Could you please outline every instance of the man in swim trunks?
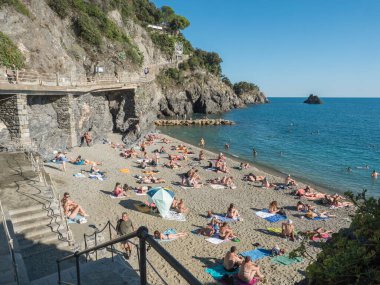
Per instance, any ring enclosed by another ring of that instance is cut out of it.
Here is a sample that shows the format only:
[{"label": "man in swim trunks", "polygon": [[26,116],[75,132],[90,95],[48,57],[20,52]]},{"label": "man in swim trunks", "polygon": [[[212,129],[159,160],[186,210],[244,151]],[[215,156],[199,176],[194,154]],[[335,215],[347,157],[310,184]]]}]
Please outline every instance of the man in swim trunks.
[{"label": "man in swim trunks", "polygon": [[227,252],[224,258],[223,264],[226,271],[231,272],[235,271],[242,263],[243,262],[243,258],[238,255],[237,252],[237,248],[234,246],[232,246],[230,250],[230,251]]},{"label": "man in swim trunks", "polygon": [[294,241],[294,230],[295,232],[294,226],[292,220],[289,219],[286,223],[282,223],[282,235],[284,238],[289,237],[290,237],[290,240]]},{"label": "man in swim trunks", "polygon": [[[133,224],[128,215],[126,212],[123,212],[122,215],[122,220],[120,224],[119,233],[121,235],[126,235],[131,233],[135,231]],[[131,255],[132,250],[129,240],[122,242],[122,248],[125,249],[126,253],[126,257],[129,258]]]},{"label": "man in swim trunks", "polygon": [[261,274],[259,266],[252,262],[250,257],[248,256],[246,256],[242,264],[238,273],[238,278],[242,281],[248,283],[250,283],[255,276],[258,276],[262,281],[264,278],[265,277]]}]

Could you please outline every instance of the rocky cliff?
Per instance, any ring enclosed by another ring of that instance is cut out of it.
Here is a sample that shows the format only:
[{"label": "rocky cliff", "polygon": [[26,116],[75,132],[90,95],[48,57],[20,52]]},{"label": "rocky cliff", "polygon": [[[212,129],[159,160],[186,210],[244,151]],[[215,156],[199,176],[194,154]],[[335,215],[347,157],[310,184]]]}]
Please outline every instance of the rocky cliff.
[{"label": "rocky cliff", "polygon": [[[182,81],[174,84],[163,84],[159,80],[140,85],[135,91],[89,93],[73,97],[70,102],[73,121],[70,126],[61,126],[68,114],[62,114],[58,98],[50,99],[40,96],[28,96],[27,104],[31,138],[38,147],[62,149],[68,145],[64,134],[68,128],[75,129],[77,141],[85,130],[92,130],[95,139],[100,139],[106,136],[107,132],[114,131],[123,133],[125,142],[131,142],[137,139],[144,133],[154,128],[152,121],[158,117],[200,113],[212,113],[223,112],[252,103],[267,103],[266,98],[260,91],[237,95],[231,87],[221,81],[220,77],[200,69],[186,73]],[[11,5],[0,2],[0,31],[8,37],[18,48],[25,58],[25,69],[33,70],[39,73],[58,73],[77,77],[81,76],[88,77],[94,75],[96,66],[103,66],[107,75],[122,78],[136,78],[142,75],[144,67],[150,66],[150,76],[159,76],[160,72],[168,68],[178,68],[176,64],[153,43],[150,32],[139,23],[131,19],[125,19],[117,9],[105,10],[106,16],[115,26],[114,31],[120,31],[128,37],[128,45],[124,46],[103,36],[103,43],[96,47],[84,42],[75,29],[77,18],[73,16],[61,17],[47,4],[52,2],[41,0],[23,1],[29,14],[22,14]],[[10,138],[7,126],[0,117],[0,145],[6,145]],[[132,48],[143,61],[138,64],[130,58]],[[101,7],[99,1],[83,1]],[[49,148],[42,151],[49,152]]]},{"label": "rocky cliff", "polygon": [[321,104],[323,103],[321,99],[316,95],[310,94],[308,98],[304,101],[304,103],[309,104]]}]

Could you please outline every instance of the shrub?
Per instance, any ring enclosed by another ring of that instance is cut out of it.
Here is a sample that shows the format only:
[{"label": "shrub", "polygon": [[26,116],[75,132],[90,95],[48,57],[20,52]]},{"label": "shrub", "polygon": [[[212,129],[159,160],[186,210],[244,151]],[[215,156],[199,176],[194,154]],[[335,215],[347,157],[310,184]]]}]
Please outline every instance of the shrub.
[{"label": "shrub", "polygon": [[68,1],[69,0],[49,0],[48,3],[48,4],[53,11],[57,13],[59,17],[63,19],[67,17],[69,15],[70,11],[70,5]]},{"label": "shrub", "polygon": [[1,32],[0,33],[0,66],[13,67],[13,66],[19,69],[23,67],[24,67],[25,62],[25,58],[24,57],[17,47],[6,35]]},{"label": "shrub", "polygon": [[165,33],[152,32],[151,35],[152,42],[162,51],[162,53],[169,57],[171,57],[173,55],[175,43],[175,37],[167,34]]},{"label": "shrub", "polygon": [[221,79],[223,83],[224,83],[231,88],[233,88],[233,85],[230,80],[226,75],[221,75]]},{"label": "shrub", "polygon": [[89,43],[94,45],[96,46],[100,46],[102,42],[102,36],[98,29],[97,28],[95,22],[87,15],[83,13],[74,21],[74,23],[75,31],[77,35],[77,36],[82,38]]},{"label": "shrub", "polygon": [[184,79],[184,77],[182,71],[178,69],[174,68],[167,68],[169,69],[162,70],[157,77],[158,82],[162,85],[165,86],[171,85],[175,85],[183,83]]},{"label": "shrub", "polygon": [[258,90],[259,90],[259,87],[256,85],[255,84],[243,81],[236,83],[233,85],[233,89],[234,91],[238,96],[244,93],[253,91]]}]

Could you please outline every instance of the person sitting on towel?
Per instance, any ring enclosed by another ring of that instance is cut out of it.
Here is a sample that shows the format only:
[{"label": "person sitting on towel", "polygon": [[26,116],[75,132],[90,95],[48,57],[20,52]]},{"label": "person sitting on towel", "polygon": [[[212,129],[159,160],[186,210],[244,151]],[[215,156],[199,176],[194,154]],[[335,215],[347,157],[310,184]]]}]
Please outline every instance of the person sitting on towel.
[{"label": "person sitting on towel", "polygon": [[225,240],[236,238],[236,235],[234,235],[232,230],[228,224],[226,223],[228,222],[224,222],[220,228],[219,233],[219,238]]},{"label": "person sitting on towel", "polygon": [[285,179],[285,184],[288,186],[296,186],[296,182],[295,180],[291,178],[290,174],[288,174],[288,175]]},{"label": "person sitting on towel", "polygon": [[238,278],[242,281],[248,283],[250,283],[256,276],[262,280],[264,279],[264,275],[262,275],[260,271],[260,267],[251,261],[251,258],[248,256],[246,256],[241,266],[240,267],[238,274]]},{"label": "person sitting on towel", "polygon": [[239,219],[240,217],[238,210],[236,209],[233,203],[232,202],[228,208],[226,215],[228,218],[235,219]]},{"label": "person sitting on towel", "polygon": [[188,209],[187,209],[183,200],[184,199],[180,199],[180,201],[178,203],[176,207],[176,211],[179,213],[184,213],[188,212]]},{"label": "person sitting on towel", "polygon": [[243,258],[239,256],[237,252],[237,248],[234,246],[232,246],[230,250],[225,255],[223,263],[225,271],[232,272],[239,268],[239,267],[243,262]]},{"label": "person sitting on towel", "polygon": [[171,234],[163,234],[157,230],[155,231],[154,232],[154,237],[155,239],[164,240],[174,239],[182,237],[186,237],[187,235],[187,233],[179,232],[181,233]]},{"label": "person sitting on towel", "polygon": [[294,241],[294,235],[295,229],[292,220],[289,219],[287,222],[282,223],[282,236],[285,237],[283,238],[290,237],[290,240]]},{"label": "person sitting on towel", "polygon": [[126,193],[121,185],[121,183],[117,182],[112,193],[113,195],[113,196],[117,197],[128,196],[127,191]]},{"label": "person sitting on towel", "polygon": [[82,216],[86,217],[90,216],[83,210],[83,208],[72,200],[70,198],[70,194],[67,192],[65,192],[63,197],[61,201],[63,208],[64,214],[67,218],[74,219],[77,215],[78,214]]}]

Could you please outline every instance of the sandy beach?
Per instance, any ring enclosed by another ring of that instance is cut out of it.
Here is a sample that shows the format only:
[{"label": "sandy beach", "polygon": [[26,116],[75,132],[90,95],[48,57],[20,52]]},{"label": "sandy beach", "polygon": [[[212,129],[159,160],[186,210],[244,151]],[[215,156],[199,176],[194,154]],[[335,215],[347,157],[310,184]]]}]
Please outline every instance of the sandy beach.
[{"label": "sandy beach", "polygon": [[[90,170],[90,165],[78,166],[68,163],[66,174],[58,169],[59,164],[47,163],[45,168],[52,176],[56,183],[59,193],[69,192],[73,200],[80,204],[89,213],[91,222],[97,224],[99,228],[109,220],[114,224],[123,211],[127,211],[136,228],[143,225],[148,227],[151,234],[155,230],[164,231],[169,228],[173,228],[178,232],[189,232],[188,237],[162,244],[165,248],[183,264],[197,278],[204,284],[215,284],[216,282],[209,274],[205,273],[205,269],[220,261],[231,246],[237,246],[239,253],[257,248],[252,244],[259,243],[261,248],[270,249],[277,245],[289,252],[301,245],[299,241],[292,242],[275,235],[270,235],[262,231],[269,227],[281,227],[281,222],[271,223],[257,216],[254,212],[267,208],[271,201],[276,200],[280,207],[285,207],[289,218],[293,220],[297,231],[313,230],[321,226],[328,230],[338,231],[341,227],[348,227],[350,222],[347,216],[355,211],[352,207],[329,210],[338,217],[323,221],[314,221],[301,218],[295,207],[298,201],[292,194],[293,190],[282,190],[266,189],[242,180],[243,176],[251,172],[257,175],[265,175],[271,183],[284,182],[284,177],[280,177],[253,167],[238,171],[239,161],[227,157],[227,165],[236,185],[236,189],[213,189],[207,184],[198,189],[184,189],[177,185],[181,180],[180,175],[194,166],[198,169],[203,183],[208,179],[225,176],[223,174],[205,170],[208,160],[217,158],[217,154],[205,150],[206,160],[199,163],[192,158],[198,158],[199,147],[187,145],[195,154],[189,156],[189,160],[180,162],[182,168],[174,170],[161,166],[168,161],[168,154],[161,154],[160,164],[156,169],[160,171],[155,176],[165,179],[166,184],[158,184],[172,189],[177,197],[183,199],[190,210],[186,217],[186,222],[169,221],[159,217],[137,211],[134,204],[147,200],[147,196],[138,196],[132,192],[124,199],[112,199],[109,195],[114,188],[116,182],[125,183],[133,187],[140,186],[134,176],[144,174],[134,158],[121,158],[119,149],[112,148],[110,144],[95,144],[90,147],[76,147],[69,151],[67,156],[74,159],[79,155],[86,159],[101,162],[100,169],[106,172],[107,179],[103,181],[86,178],[77,178],[72,175],[78,173],[81,169]],[[207,242],[204,238],[190,232],[207,224],[206,211],[224,214],[230,203],[234,203],[244,220],[230,224],[241,241],[237,243],[230,241],[217,245]],[[303,279],[302,273],[310,261],[285,266],[272,263],[270,256],[256,261],[266,278],[266,284],[290,284]],[[146,254],[168,284],[186,284],[160,256],[152,250]],[[180,154],[176,151],[171,151],[169,147],[183,142],[159,133],[160,138],[167,137],[172,143],[165,144],[158,140],[152,145],[147,147],[148,156],[153,157],[152,151],[164,147],[168,153]],[[155,274],[150,273],[149,283],[154,284],[164,284]],[[112,133],[108,140],[121,144],[121,136]],[[319,251],[318,247],[308,244],[308,252],[315,256]],[[311,202],[320,211],[329,209]],[[121,168],[128,168],[130,173],[120,173]],[[299,183],[295,189],[304,187],[304,183]],[[83,237],[77,237],[79,243],[83,242]],[[135,251],[131,259],[137,258]],[[300,201],[307,201],[303,197]],[[84,224],[80,227],[88,227]]]}]

